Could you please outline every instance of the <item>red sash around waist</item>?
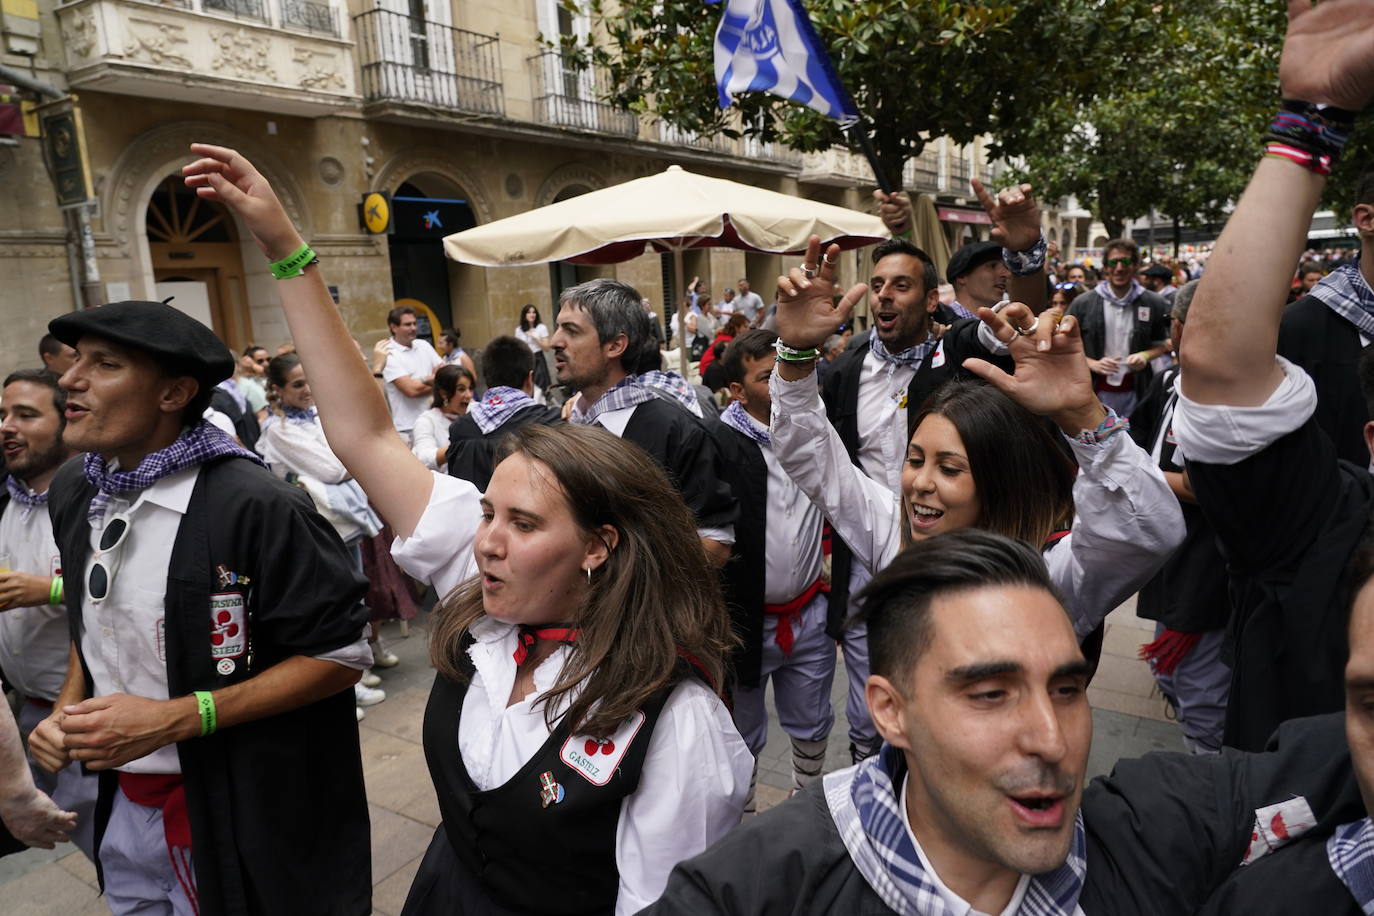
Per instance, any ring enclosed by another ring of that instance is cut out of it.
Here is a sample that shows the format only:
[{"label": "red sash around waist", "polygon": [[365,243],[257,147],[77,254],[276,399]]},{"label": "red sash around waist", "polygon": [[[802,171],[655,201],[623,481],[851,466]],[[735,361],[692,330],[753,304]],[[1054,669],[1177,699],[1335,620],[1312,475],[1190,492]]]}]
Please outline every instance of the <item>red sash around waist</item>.
[{"label": "red sash around waist", "polygon": [[764,614],[778,617],[775,640],[785,655],[790,655],[794,644],[793,622],[818,594],[829,591],[829,585],[823,578],[819,578],[804,591],[790,601],[783,604],[764,604]]}]

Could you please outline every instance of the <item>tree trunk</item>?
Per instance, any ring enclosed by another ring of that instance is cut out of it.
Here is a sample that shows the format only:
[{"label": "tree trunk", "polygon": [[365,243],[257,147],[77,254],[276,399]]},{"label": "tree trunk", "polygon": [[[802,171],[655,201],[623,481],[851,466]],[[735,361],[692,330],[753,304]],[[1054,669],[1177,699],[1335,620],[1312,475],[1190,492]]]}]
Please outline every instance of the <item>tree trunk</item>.
[{"label": "tree trunk", "polygon": [[1115,239],[1123,237],[1124,229],[1124,220],[1119,218],[1103,215],[1101,219],[1110,239]]},{"label": "tree trunk", "polygon": [[1173,255],[1176,261],[1179,257],[1181,237],[1180,217],[1175,216],[1171,218],[1173,222],[1172,243],[1173,241]]}]

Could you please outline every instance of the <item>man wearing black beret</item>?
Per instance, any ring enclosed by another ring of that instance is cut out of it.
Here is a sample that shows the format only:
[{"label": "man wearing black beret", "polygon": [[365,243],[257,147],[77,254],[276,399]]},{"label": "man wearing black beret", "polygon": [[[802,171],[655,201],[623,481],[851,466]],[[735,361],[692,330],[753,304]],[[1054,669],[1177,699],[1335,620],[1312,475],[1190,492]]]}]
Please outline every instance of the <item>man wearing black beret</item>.
[{"label": "man wearing black beret", "polygon": [[947,263],[946,280],[954,286],[955,300],[945,307],[954,319],[973,317],[979,308],[991,308],[1001,301],[1011,274],[1002,257],[1003,248],[1000,242],[988,241],[974,241],[959,248]]},{"label": "man wearing black beret", "polygon": [[365,640],[364,587],[340,541],[303,492],[278,480],[250,453],[202,418],[214,385],[234,371],[230,353],[208,328],[166,304],[130,301],[65,315],[50,322],[49,330],[78,354],[59,384],[68,392],[64,443],[86,455],[63,466],[52,484],[49,508],[62,561],[73,643],[67,678],[51,717],[39,724],[30,741],[36,760],[53,770],[74,759],[102,776],[95,828],[99,877],[113,913],[366,913],[370,911],[369,826],[351,686],[371,659]]}]

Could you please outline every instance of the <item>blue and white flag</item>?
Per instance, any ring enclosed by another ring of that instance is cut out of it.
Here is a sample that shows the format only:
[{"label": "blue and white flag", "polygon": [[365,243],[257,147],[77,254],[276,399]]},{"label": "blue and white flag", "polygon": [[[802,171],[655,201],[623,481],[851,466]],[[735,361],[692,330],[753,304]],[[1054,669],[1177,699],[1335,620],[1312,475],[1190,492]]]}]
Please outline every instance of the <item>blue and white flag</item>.
[{"label": "blue and white flag", "polygon": [[735,94],[745,91],[765,91],[808,106],[846,127],[858,120],[858,112],[835,72],[800,0],[725,0],[725,9],[714,40],[715,71],[721,107],[728,108]]}]

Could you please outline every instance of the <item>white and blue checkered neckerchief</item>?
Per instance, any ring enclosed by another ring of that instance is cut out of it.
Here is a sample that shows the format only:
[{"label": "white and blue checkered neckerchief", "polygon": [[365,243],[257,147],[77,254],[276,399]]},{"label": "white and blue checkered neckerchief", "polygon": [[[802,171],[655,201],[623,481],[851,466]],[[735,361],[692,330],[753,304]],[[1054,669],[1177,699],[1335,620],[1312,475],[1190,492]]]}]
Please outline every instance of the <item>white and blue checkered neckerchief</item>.
[{"label": "white and blue checkered neckerchief", "polygon": [[[826,775],[824,782],[827,802],[841,837],[857,869],[882,900],[900,916],[950,916],[945,900],[934,881],[926,874],[902,816],[897,788],[906,776],[906,760],[901,751],[885,744],[878,754],[853,767]],[[1073,841],[1066,862],[1056,870],[1032,877],[1017,912],[1017,916],[1071,916],[1075,913],[1086,875],[1086,841],[1081,811],[1076,816]]]},{"label": "white and blue checkered neckerchief", "polygon": [[318,420],[317,410],[313,407],[304,409],[288,406],[284,406],[283,411],[286,422],[290,423],[293,425],[305,426],[314,425]]},{"label": "white and blue checkered neckerchief", "polygon": [[48,501],[48,492],[35,493],[25,484],[12,475],[6,477],[6,486],[13,502],[20,507],[20,518],[22,522],[27,523],[31,515],[36,508],[45,507]]},{"label": "white and blue checkered neckerchief", "polygon": [[1342,265],[1322,279],[1312,290],[1310,294],[1324,303],[1333,311],[1357,327],[1365,337],[1374,339],[1374,292],[1361,274],[1359,258],[1353,262]]},{"label": "white and blue checkered neckerchief", "polygon": [[585,413],[575,404],[569,418],[570,422],[579,425],[592,425],[601,414],[635,406],[653,399],[657,396],[635,376],[627,376],[608,390]]},{"label": "white and blue checkered neckerchief", "polygon": [[767,429],[763,428],[747,414],[741,402],[733,401],[722,413],[720,419],[724,423],[762,445],[771,448],[771,434]]},{"label": "white and blue checkered neckerchief", "polygon": [[469,407],[468,416],[472,418],[484,435],[488,435],[504,424],[518,411],[535,403],[533,399],[522,390],[507,386],[498,386],[488,389],[480,402]]},{"label": "white and blue checkered neckerchief", "polygon": [[1330,864],[1337,877],[1349,890],[1363,913],[1374,914],[1374,823],[1367,817],[1358,821],[1337,827],[1327,843],[1327,853]]},{"label": "white and blue checkered neckerchief", "polygon": [[927,339],[921,343],[896,353],[890,352],[875,331],[870,338],[870,350],[877,358],[886,363],[890,372],[899,366],[914,368],[918,368],[938,343],[935,337],[928,335]]},{"label": "white and blue checkered neckerchief", "polygon": [[947,307],[958,317],[962,319],[973,318],[977,316],[972,312],[956,300],[951,301]]},{"label": "white and blue checkered neckerchief", "polygon": [[638,380],[645,385],[664,392],[698,418],[703,416],[700,403],[692,386],[678,373],[670,371],[651,370],[640,375]]}]

